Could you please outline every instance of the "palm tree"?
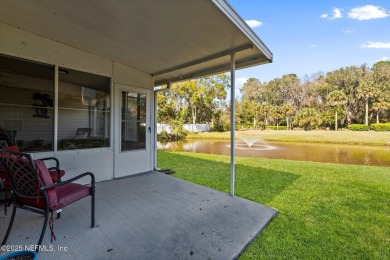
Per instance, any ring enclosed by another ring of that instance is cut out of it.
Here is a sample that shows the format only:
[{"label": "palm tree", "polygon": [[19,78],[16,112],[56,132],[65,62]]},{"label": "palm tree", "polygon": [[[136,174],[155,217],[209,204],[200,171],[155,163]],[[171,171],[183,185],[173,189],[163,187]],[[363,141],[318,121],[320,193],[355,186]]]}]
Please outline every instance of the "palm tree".
[{"label": "palm tree", "polygon": [[293,114],[294,113],[294,109],[291,105],[287,104],[286,104],[282,106],[281,109],[283,116],[285,116],[286,120],[287,131],[290,127],[290,118]]},{"label": "palm tree", "polygon": [[382,100],[375,103],[374,103],[372,108],[376,111],[376,123],[379,123],[379,114],[387,111],[390,110],[390,102],[384,101],[386,100]]},{"label": "palm tree", "polygon": [[380,94],[380,90],[379,89],[376,85],[373,80],[369,79],[361,83],[357,89],[357,97],[360,99],[364,99],[365,103],[365,125],[368,125],[368,121],[369,103],[369,99],[375,97],[376,97]]},{"label": "palm tree", "polygon": [[338,90],[334,90],[327,95],[327,101],[330,106],[335,107],[335,131],[339,130],[338,129],[338,110],[339,110],[341,106],[345,104],[347,100],[346,94],[342,91]]},{"label": "palm tree", "polygon": [[[31,99],[33,99],[35,103],[32,105],[35,107],[36,113],[33,117],[48,118],[50,117],[47,115],[48,111],[47,107],[53,107],[53,99],[47,94],[43,94],[39,92],[35,92],[34,94],[33,92]],[[38,101],[41,103],[40,104],[36,102]]]},{"label": "palm tree", "polygon": [[305,107],[307,108],[303,108],[297,112],[297,114],[295,118],[296,122],[299,126],[303,126],[305,130],[308,130],[317,128],[322,124],[322,120],[321,116],[319,112],[316,108],[312,107]]}]

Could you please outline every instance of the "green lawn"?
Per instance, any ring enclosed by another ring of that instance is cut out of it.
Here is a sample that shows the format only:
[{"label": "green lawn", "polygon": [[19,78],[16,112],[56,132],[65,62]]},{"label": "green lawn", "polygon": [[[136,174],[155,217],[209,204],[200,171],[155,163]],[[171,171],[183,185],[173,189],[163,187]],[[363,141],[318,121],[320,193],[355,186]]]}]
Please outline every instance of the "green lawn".
[{"label": "green lawn", "polygon": [[[326,143],[351,144],[364,145],[390,145],[390,132],[360,131],[324,131],[320,130],[306,131],[298,131],[282,130],[284,131],[267,130],[263,131],[259,130],[250,130],[246,131],[236,131],[236,138],[258,138],[266,141],[283,142],[303,142]],[[189,134],[187,138],[192,139],[230,139],[230,132],[203,132],[205,133]]]},{"label": "green lawn", "polygon": [[[279,214],[256,240],[249,246],[241,257],[243,259],[377,259],[390,259],[390,167],[344,165],[257,158],[242,158],[236,158],[236,195],[269,206],[278,210]],[[217,155],[178,152],[158,151],[158,167],[171,169],[176,172],[173,176],[226,192],[229,192],[229,157]]]}]

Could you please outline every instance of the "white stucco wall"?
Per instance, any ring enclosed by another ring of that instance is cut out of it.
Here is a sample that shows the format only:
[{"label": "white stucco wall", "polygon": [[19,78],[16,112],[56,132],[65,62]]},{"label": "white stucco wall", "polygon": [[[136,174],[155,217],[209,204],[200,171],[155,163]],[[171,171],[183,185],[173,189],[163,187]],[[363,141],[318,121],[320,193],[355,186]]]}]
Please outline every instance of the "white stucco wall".
[{"label": "white stucco wall", "polygon": [[[33,34],[5,24],[0,23],[0,54],[12,56],[30,60],[87,72],[110,77],[112,78],[112,85],[111,89],[112,99],[112,104],[114,104],[115,83],[119,83],[152,90],[153,88],[153,80],[151,75],[123,65],[104,57],[101,57],[79,49]],[[114,134],[114,128],[118,124],[114,124],[114,117],[112,114],[111,119],[111,148],[104,148],[62,151],[55,152],[33,153],[34,158],[40,158],[50,156],[55,156],[60,160],[61,166],[66,172],[66,179],[73,177],[83,172],[90,171],[95,174],[97,181],[109,180],[113,178],[114,160],[113,143]],[[138,162],[148,164],[148,168],[152,171],[152,162]],[[149,110],[153,113],[153,109]],[[153,99],[152,94],[150,98]]]}]

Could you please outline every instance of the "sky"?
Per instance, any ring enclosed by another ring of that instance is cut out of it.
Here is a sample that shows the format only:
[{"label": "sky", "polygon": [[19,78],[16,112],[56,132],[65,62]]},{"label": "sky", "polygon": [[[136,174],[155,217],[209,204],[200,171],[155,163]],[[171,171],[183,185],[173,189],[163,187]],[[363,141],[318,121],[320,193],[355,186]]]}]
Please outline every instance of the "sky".
[{"label": "sky", "polygon": [[381,60],[390,61],[390,0],[297,0],[293,1],[279,0],[228,0],[229,3],[252,28],[252,29],[273,53],[273,63],[240,70],[236,71],[236,87],[240,88],[248,78],[256,78],[263,82],[267,82],[275,78],[279,78],[286,74],[295,73],[302,79],[305,75],[310,76],[318,72],[328,72],[348,66],[366,64],[370,66]]}]

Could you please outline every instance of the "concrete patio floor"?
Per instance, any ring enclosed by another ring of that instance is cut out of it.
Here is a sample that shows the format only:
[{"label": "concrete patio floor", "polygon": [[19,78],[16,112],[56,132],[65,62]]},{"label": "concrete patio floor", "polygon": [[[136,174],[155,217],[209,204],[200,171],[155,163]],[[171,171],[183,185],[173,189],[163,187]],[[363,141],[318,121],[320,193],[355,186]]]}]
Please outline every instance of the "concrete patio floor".
[{"label": "concrete patio floor", "polygon": [[[224,193],[157,172],[151,172],[131,177],[98,183],[96,189],[96,228],[90,229],[90,198],[84,199],[65,208],[60,219],[54,219],[54,230],[57,240],[50,243],[50,230],[47,229],[43,243],[47,250],[39,252],[39,259],[235,259],[242,253],[245,248],[266,226],[277,213],[274,209],[237,197],[232,197]],[[43,221],[43,216],[22,210],[17,210],[15,223],[7,243],[8,245],[19,246],[32,245],[37,243]],[[11,212],[9,209],[9,213],[6,217],[0,212],[0,240],[4,236]],[[1,209],[4,204],[0,203]]]}]

